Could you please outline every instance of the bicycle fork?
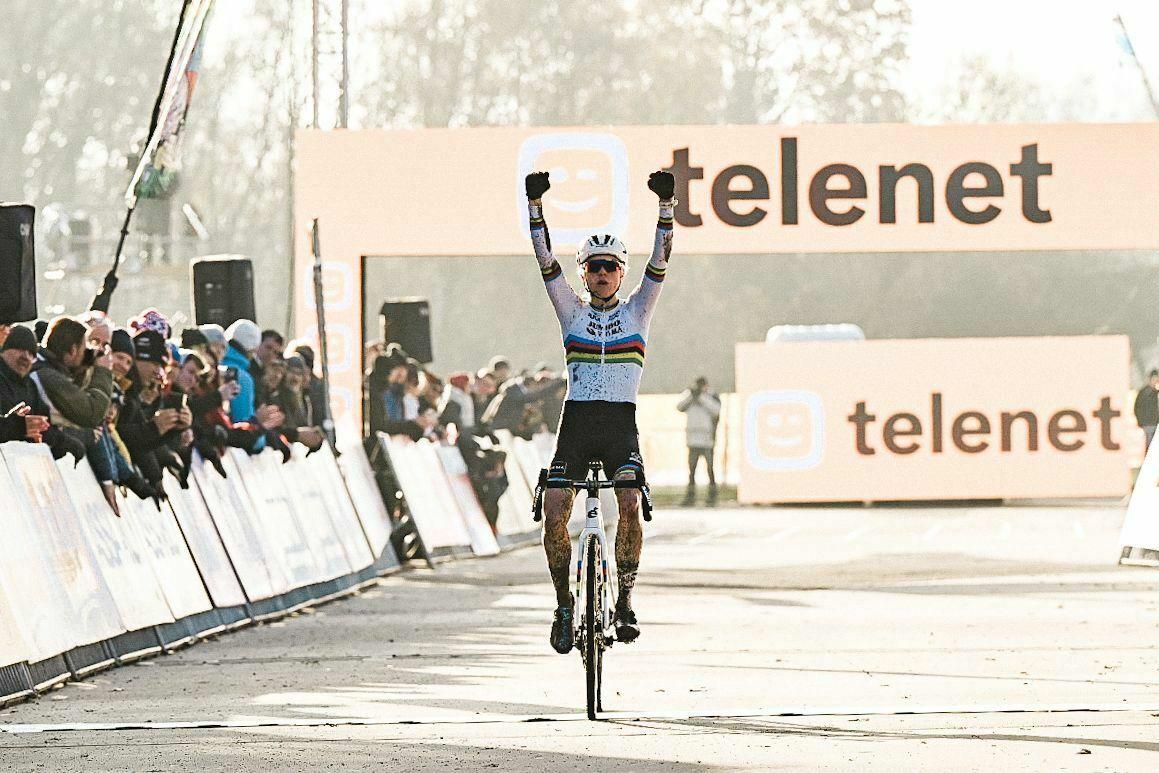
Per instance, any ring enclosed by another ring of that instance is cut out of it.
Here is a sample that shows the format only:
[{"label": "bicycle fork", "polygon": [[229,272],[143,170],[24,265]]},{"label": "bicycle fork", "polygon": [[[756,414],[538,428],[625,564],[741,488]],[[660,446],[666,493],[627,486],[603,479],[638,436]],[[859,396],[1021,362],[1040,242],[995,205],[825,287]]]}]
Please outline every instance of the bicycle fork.
[{"label": "bicycle fork", "polygon": [[611,597],[610,573],[607,542],[605,534],[599,497],[588,494],[585,504],[586,519],[578,541],[575,582],[577,609],[585,609],[586,593],[584,586],[584,568],[586,546],[590,537],[594,536],[599,546],[600,565],[597,569],[599,579],[597,591],[600,595],[600,605],[601,617],[599,629],[604,633],[604,643],[610,645],[613,638],[605,634],[612,626],[611,618],[614,601]]}]

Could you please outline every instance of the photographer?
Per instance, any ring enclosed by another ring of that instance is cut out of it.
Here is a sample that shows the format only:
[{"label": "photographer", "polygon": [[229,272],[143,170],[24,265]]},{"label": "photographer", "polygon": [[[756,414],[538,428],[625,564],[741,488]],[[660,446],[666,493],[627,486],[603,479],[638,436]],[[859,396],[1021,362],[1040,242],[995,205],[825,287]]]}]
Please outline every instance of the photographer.
[{"label": "photographer", "polygon": [[[47,330],[39,360],[33,368],[32,376],[45,398],[50,410],[50,419],[55,426],[92,430],[102,425],[112,397],[113,387],[112,362],[108,346],[104,344],[97,344],[97,348],[87,348],[86,343],[88,329],[76,319],[61,316],[53,320]],[[87,439],[82,438],[87,446],[92,439],[92,432]]]},{"label": "photographer", "polygon": [[186,439],[185,432],[192,425],[192,415],[188,408],[176,404],[172,407],[163,406],[162,395],[165,390],[165,364],[169,355],[164,340],[159,332],[146,328],[141,330],[134,336],[135,366],[129,373],[131,384],[125,395],[124,403],[117,425],[118,432],[127,447],[134,462],[152,487],[163,497],[162,478],[162,464],[157,454],[161,452],[169,462],[168,443],[179,448]]},{"label": "photographer", "polygon": [[688,449],[689,480],[683,504],[688,507],[695,502],[695,475],[699,459],[703,457],[707,470],[709,488],[706,504],[711,506],[716,504],[717,492],[713,462],[716,430],[721,408],[720,400],[708,387],[707,379],[703,376],[696,379],[692,387],[682,393],[677,409],[687,415],[686,438]]}]

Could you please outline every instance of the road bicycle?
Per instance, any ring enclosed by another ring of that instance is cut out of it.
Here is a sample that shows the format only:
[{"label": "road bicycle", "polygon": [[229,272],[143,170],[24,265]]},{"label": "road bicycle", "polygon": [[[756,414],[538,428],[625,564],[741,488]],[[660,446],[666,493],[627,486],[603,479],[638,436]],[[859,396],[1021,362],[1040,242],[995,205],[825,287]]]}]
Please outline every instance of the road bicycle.
[{"label": "road bicycle", "polygon": [[645,521],[651,521],[652,503],[649,489],[643,481],[601,479],[602,463],[595,461],[589,464],[587,477],[581,481],[550,477],[549,470],[541,470],[533,502],[534,521],[541,521],[544,492],[548,489],[557,488],[586,492],[585,522],[579,536],[579,553],[576,572],[576,609],[574,639],[585,668],[587,717],[595,721],[597,712],[602,711],[602,670],[604,653],[615,641],[613,618],[617,586],[614,564],[609,568],[609,554],[598,493],[603,489],[639,489],[641,493],[641,510]]}]

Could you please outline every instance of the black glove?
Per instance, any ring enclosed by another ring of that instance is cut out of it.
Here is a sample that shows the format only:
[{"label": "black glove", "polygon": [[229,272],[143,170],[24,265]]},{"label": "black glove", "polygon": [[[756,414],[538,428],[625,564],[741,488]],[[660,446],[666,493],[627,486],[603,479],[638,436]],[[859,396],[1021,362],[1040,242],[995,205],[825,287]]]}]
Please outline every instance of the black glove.
[{"label": "black glove", "polygon": [[55,445],[66,454],[73,456],[75,460],[74,465],[75,467],[86,457],[86,449],[84,443],[78,439],[65,433],[61,433],[60,438],[55,441]]},{"label": "black glove", "polygon": [[525,189],[528,200],[539,200],[550,187],[549,176],[549,172],[534,172],[527,175],[525,179]]},{"label": "black glove", "polygon": [[121,482],[122,485],[142,500],[150,498],[155,495],[155,491],[143,477],[135,473]]},{"label": "black glove", "polygon": [[649,175],[648,184],[648,188],[654,192],[661,200],[670,200],[674,197],[675,183],[674,176],[669,172],[657,170]]}]

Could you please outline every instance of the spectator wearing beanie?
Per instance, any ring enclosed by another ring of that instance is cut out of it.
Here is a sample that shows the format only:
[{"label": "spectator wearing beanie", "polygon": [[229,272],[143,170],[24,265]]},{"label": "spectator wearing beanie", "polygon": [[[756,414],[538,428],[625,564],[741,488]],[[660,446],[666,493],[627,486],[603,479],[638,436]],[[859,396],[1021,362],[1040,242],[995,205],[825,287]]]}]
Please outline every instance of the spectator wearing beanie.
[{"label": "spectator wearing beanie", "polygon": [[202,331],[196,328],[187,328],[181,331],[180,340],[180,347],[183,349],[193,350],[197,347],[202,346],[208,346],[209,340]]},{"label": "spectator wearing beanie", "polygon": [[203,324],[198,327],[198,329],[206,339],[208,348],[213,354],[219,364],[224,357],[228,347],[228,341],[225,334],[225,330],[219,325],[215,324]]},{"label": "spectator wearing beanie", "polygon": [[[0,442],[21,441],[46,443],[55,458],[59,459],[70,452],[79,460],[84,454],[83,443],[65,435],[59,429],[49,424],[49,409],[29,375],[36,360],[38,349],[35,335],[26,326],[10,326],[0,352],[0,418]],[[22,404],[27,405],[27,412],[13,411]]]},{"label": "spectator wearing beanie", "polygon": [[161,334],[151,329],[142,329],[134,336],[135,364],[130,376],[131,384],[124,397],[124,402],[117,425],[117,431],[130,453],[132,459],[159,496],[164,496],[161,484],[162,470],[155,454],[164,444],[164,438],[182,422],[178,409],[161,408],[160,389],[168,352]]},{"label": "spectator wearing beanie", "polygon": [[[0,417],[0,442],[23,441],[37,442],[48,425],[49,409],[40,396],[35,384],[28,376],[36,360],[38,349],[34,334],[27,328],[17,325],[8,328],[0,355]],[[28,414],[8,413],[21,404],[25,404],[29,410]]]},{"label": "spectator wearing beanie", "polygon": [[475,425],[475,408],[474,403],[469,393],[470,377],[468,373],[460,371],[452,374],[445,386],[438,405],[439,423],[444,426],[454,423],[462,434],[472,431]]},{"label": "spectator wearing beanie", "polygon": [[131,383],[130,375],[135,366],[135,350],[131,334],[126,329],[118,328],[113,331],[110,341],[112,371],[117,385],[123,393],[127,391]]},{"label": "spectator wearing beanie", "polygon": [[143,311],[129,322],[129,328],[135,333],[145,330],[152,330],[160,334],[163,340],[169,339],[172,335],[172,329],[167,317],[155,308],[149,308]]},{"label": "spectator wearing beanie", "polygon": [[225,332],[229,344],[221,364],[226,368],[236,370],[236,378],[239,388],[238,395],[230,401],[230,415],[233,422],[247,421],[253,418],[257,407],[255,381],[249,370],[251,357],[261,343],[261,331],[252,320],[236,320]]}]

